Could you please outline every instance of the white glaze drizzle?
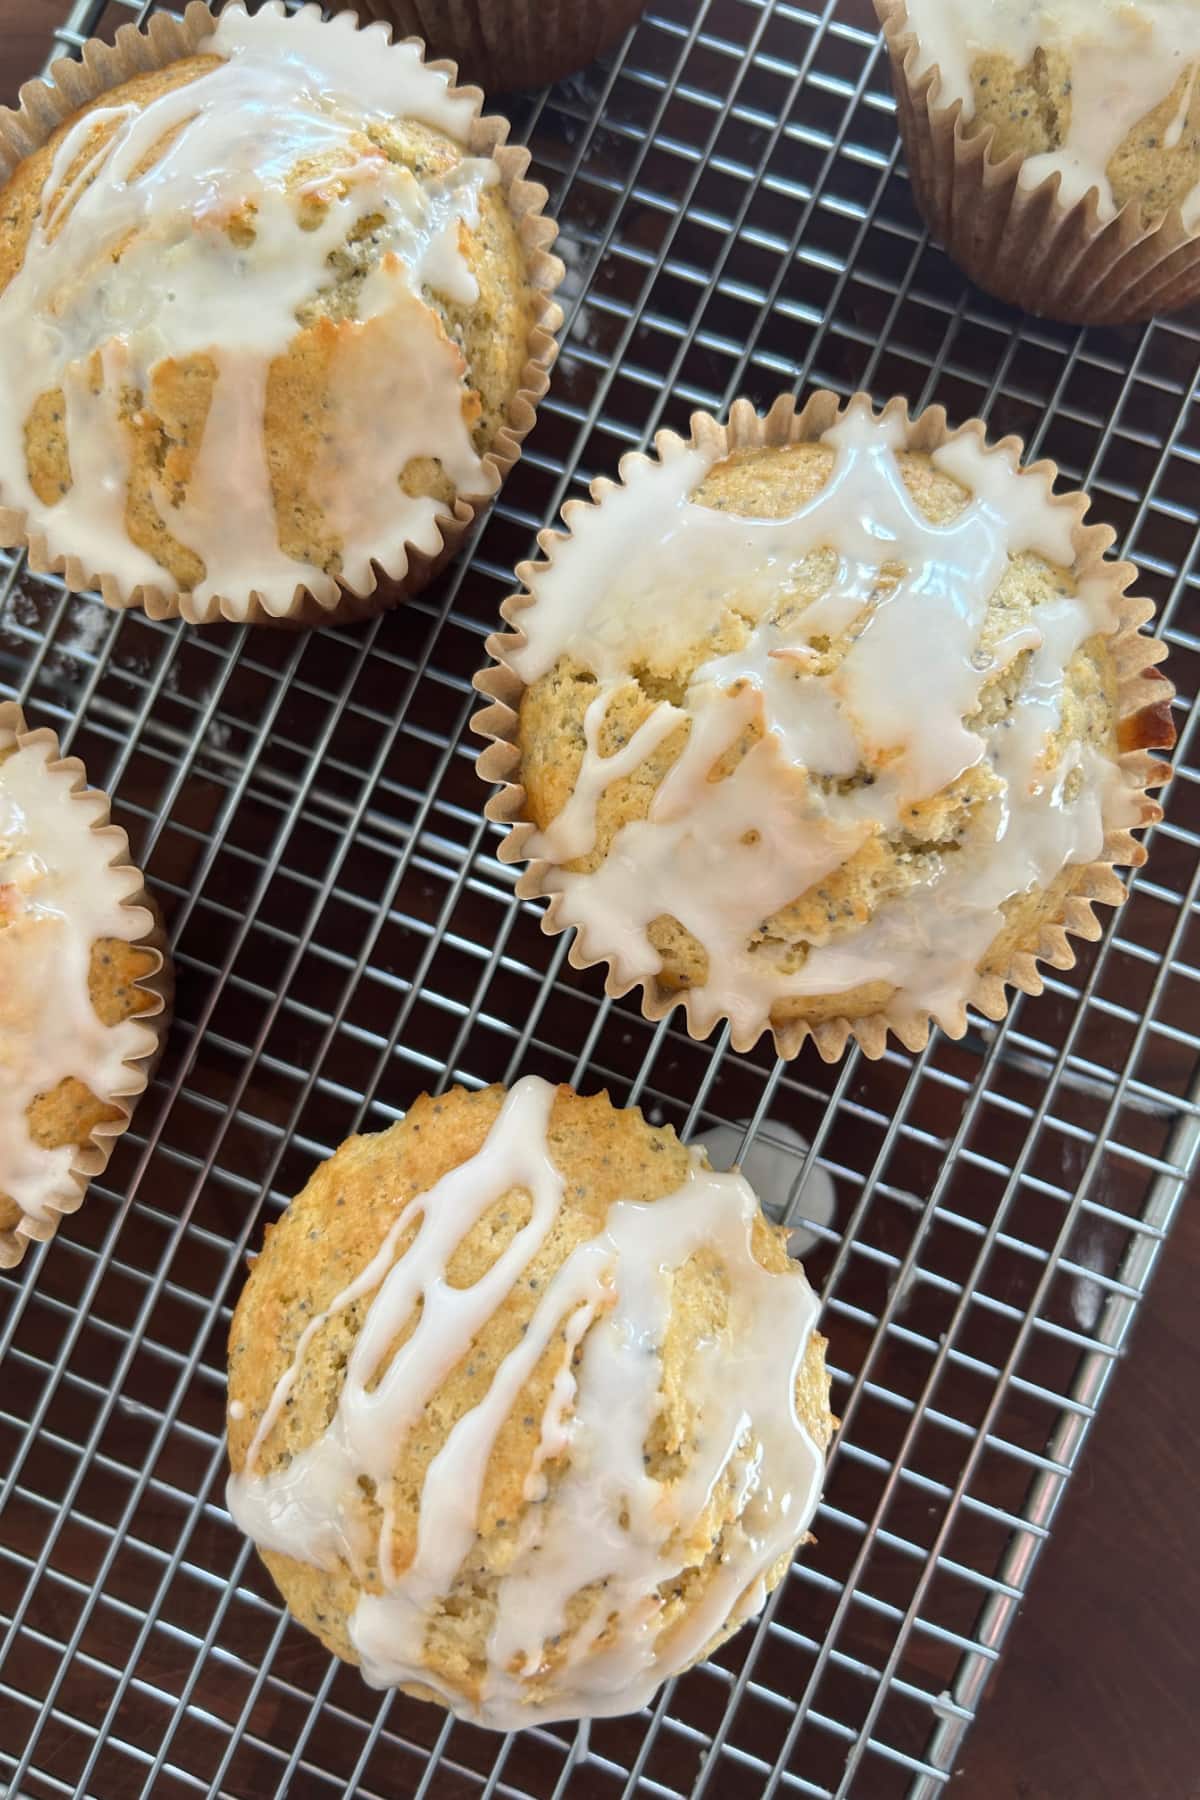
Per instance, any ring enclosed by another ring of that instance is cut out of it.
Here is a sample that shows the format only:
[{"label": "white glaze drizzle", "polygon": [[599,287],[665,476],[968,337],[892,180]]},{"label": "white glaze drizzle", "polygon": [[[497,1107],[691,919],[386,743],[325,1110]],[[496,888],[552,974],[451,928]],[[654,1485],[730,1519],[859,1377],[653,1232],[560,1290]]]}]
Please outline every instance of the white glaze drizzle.
[{"label": "white glaze drizzle", "polygon": [[[1094,576],[1073,597],[1046,604],[984,651],[979,645],[989,601],[1013,555],[1028,550],[1066,568],[1074,562],[1072,513],[1050,504],[1042,486],[968,434],[934,451],[932,461],[974,496],[949,524],[932,525],[906,492],[896,454],[905,441],[904,420],[857,405],[824,436],[836,457],[827,485],[797,513],[785,519],[742,518],[690,502],[712,458],[669,445],[663,462],[631,464],[626,485],[574,516],[572,533],[537,577],[535,602],[519,616],[528,640],[509,661],[531,683],[565,655],[596,673],[599,687],[585,718],[585,754],[575,791],[558,817],[528,841],[528,854],[551,863],[544,882],[591,957],[609,957],[622,983],[653,977],[662,965],[647,928],[663,915],[676,919],[708,950],[709,976],[694,998],[705,1016],[728,1015],[739,1042],[765,1027],[773,1005],[789,995],[839,994],[873,979],[893,985],[898,1009],[925,1010],[955,1030],[976,963],[1003,925],[1002,902],[1101,852],[1105,827],[1136,823],[1138,803],[1115,762],[1082,745],[1067,750],[1057,768],[1044,766],[1048,738],[1059,728],[1065,666],[1087,638],[1116,626],[1111,584]],[[874,835],[910,828],[909,811],[979,764],[988,764],[996,796],[988,830],[906,898],[883,902],[870,923],[811,947],[802,967],[788,969],[760,932],[761,923],[835,871]],[[610,758],[599,755],[605,712],[635,666],[680,656],[734,609],[752,626],[745,647],[699,666],[680,708],[663,700]],[[598,797],[613,780],[629,774],[688,716],[688,741],[655,793],[646,817],[622,824],[593,873],[562,867],[594,848]],[[834,549],[839,567],[831,587],[781,630],[767,614],[790,594],[795,565],[816,549]],[[989,727],[974,719],[983,684],[1025,652],[1019,692],[1007,718]],[[763,734],[723,780],[712,779],[713,766],[754,722]],[[852,636],[833,673],[820,674],[812,639]],[[883,566],[904,571],[894,588],[878,588]],[[874,779],[842,789],[837,783],[863,767]]]},{"label": "white glaze drizzle", "polygon": [[[917,73],[939,67],[943,104],[961,99],[967,120],[975,115],[971,68],[980,53],[1004,53],[1019,68],[1027,67],[1038,48],[1064,50],[1070,55],[1070,122],[1065,142],[1058,149],[1027,157],[1021,172],[1022,184],[1033,187],[1056,171],[1063,178],[1059,197],[1069,206],[1095,188],[1102,218],[1111,218],[1117,211],[1107,170],[1112,158],[1133,128],[1166,99],[1183,76],[1186,80],[1179,108],[1163,139],[1164,148],[1173,149],[1182,135],[1200,56],[1200,4],[1195,0],[906,0],[908,17],[917,39]],[[1200,223],[1199,183],[1183,200],[1184,223],[1190,230]]]},{"label": "white glaze drizzle", "polygon": [[[463,139],[475,113],[470,101],[451,97],[445,77],[424,66],[414,44],[388,45],[379,25],[357,33],[347,13],[326,24],[312,7],[289,19],[270,4],[250,19],[238,5],[226,8],[206,49],[225,59],[213,70],[141,107],[106,107],[69,128],[54,158],[21,266],[0,295],[0,492],[45,536],[50,556],[71,555],[130,590],[140,584],[176,590],[171,573],[127,538],[125,517],[130,448],[120,411],[137,391],[153,407],[152,381],[171,360],[208,355],[216,366],[211,402],[185,496],[159,482],[154,503],[169,532],[206,564],[193,598],[200,616],[214,616],[218,598],[259,594],[268,610],[285,611],[301,583],[327,599],[337,592],[330,575],[281,549],[263,434],[269,368],[298,334],[297,309],[337,278],[327,261],[361,220],[379,217],[380,263],[363,284],[356,323],[339,327],[317,485],[328,522],[343,540],[343,574],[361,588],[373,558],[402,574],[405,540],[437,548],[433,502],[404,494],[398,476],[413,457],[439,458],[459,492],[487,493],[495,481],[474,450],[462,410],[464,360],[421,295],[427,289],[469,303],[478,289],[459,249],[458,230],[478,224],[478,194],[498,176],[494,161],[466,156],[448,174],[421,178],[389,162],[364,136],[368,124],[408,116]],[[25,423],[37,398],[59,387],[63,388],[72,486],[49,505],[37,499],[26,468]],[[239,246],[226,233],[229,219],[252,208],[254,240]],[[331,165],[296,187],[295,170],[311,156]],[[328,203],[314,226],[301,205],[314,192]],[[112,128],[107,143],[93,142],[100,123]]]},{"label": "white glaze drizzle", "polygon": [[[360,1595],[349,1630],[368,1683],[430,1686],[462,1715],[501,1730],[555,1718],[613,1714],[638,1708],[662,1680],[695,1659],[729,1617],[741,1621],[761,1602],[765,1575],[804,1533],[818,1499],[824,1460],[795,1413],[795,1383],[816,1316],[816,1300],[798,1268],[781,1277],[761,1268],[749,1247],[758,1202],[741,1176],[713,1174],[695,1152],[684,1187],[654,1204],[616,1203],[601,1232],[574,1249],[546,1287],[517,1345],[498,1363],[484,1397],[458,1420],[425,1473],[412,1563],[399,1571],[392,1559],[391,1472],[402,1462],[404,1437],[485,1322],[506,1299],[558,1216],[564,1186],[546,1142],[555,1089],[531,1076],[512,1089],[481,1151],[406,1206],[371,1263],[305,1330],[227,1493],[231,1515],[259,1545],[330,1569],[341,1557],[360,1570],[373,1545],[362,1527],[361,1474],[375,1480],[384,1515],[376,1549],[384,1592]],[[485,1474],[501,1428],[549,1345],[565,1329],[566,1353],[544,1407],[512,1564],[497,1582],[495,1614],[478,1705],[427,1669],[422,1656],[429,1627],[475,1540]],[[703,1247],[719,1256],[729,1288],[729,1328],[699,1346],[688,1373],[697,1442],[679,1478],[662,1483],[647,1471],[643,1454],[658,1411],[672,1272]],[[257,1468],[263,1445],[280,1417],[313,1335],[330,1316],[371,1295],[330,1427],[284,1469],[264,1475]],[[725,1478],[735,1485],[734,1517],[702,1599],[660,1645],[661,1587],[688,1565],[687,1534]],[[473,1288],[451,1288],[445,1270],[456,1247],[494,1202],[515,1187],[525,1188],[533,1204],[529,1220]],[[582,1590],[603,1583],[603,1597],[574,1632],[566,1629],[567,1607]],[[563,1658],[539,1700],[528,1692],[555,1637]],[[388,1352],[420,1298],[417,1327],[388,1363]],[[552,1485],[545,1466],[566,1454],[570,1462]],[[399,1238],[419,1219],[416,1237],[397,1261]]]},{"label": "white glaze drizzle", "polygon": [[100,937],[135,941],[150,928],[146,909],[121,904],[139,884],[135,872],[111,870],[112,842],[92,831],[93,808],[71,793],[70,782],[48,772],[50,753],[45,743],[25,743],[0,762],[0,1188],[29,1218],[46,1221],[52,1204],[70,1195],[75,1146],[47,1149],[36,1145],[29,1128],[28,1106],[38,1096],[73,1076],[101,1100],[128,1090],[130,1082],[124,1063],[146,1053],[147,1030],[134,1019],[105,1027],[91,1005],[88,983],[92,946]]}]

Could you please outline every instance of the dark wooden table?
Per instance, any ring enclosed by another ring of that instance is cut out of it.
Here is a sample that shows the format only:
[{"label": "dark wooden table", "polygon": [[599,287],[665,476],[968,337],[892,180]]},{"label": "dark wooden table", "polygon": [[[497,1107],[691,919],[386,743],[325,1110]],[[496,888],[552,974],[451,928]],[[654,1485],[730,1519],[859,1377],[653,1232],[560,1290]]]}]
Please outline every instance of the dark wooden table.
[{"label": "dark wooden table", "polygon": [[[1200,1197],[1193,1196],[1176,1227],[1132,1336],[1131,1351],[1110,1385],[1102,1413],[1056,1520],[1054,1535],[1035,1572],[1031,1591],[965,1751],[957,1787],[973,1800],[1200,1800],[1200,1562],[1196,1541],[1200,1479]],[[0,0],[0,82],[5,100],[40,67],[50,29],[64,14],[62,0]]]}]

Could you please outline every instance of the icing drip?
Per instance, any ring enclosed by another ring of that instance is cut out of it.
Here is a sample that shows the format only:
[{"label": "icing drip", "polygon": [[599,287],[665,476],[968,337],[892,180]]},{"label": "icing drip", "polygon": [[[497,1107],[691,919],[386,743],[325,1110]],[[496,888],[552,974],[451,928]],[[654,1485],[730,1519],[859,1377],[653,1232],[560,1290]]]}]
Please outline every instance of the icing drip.
[{"label": "icing drip", "polygon": [[[948,524],[931,524],[907,493],[896,454],[906,441],[903,420],[855,406],[824,435],[836,455],[828,482],[811,501],[787,519],[744,518],[691,503],[710,461],[700,450],[668,449],[664,462],[631,465],[626,485],[577,515],[520,621],[528,640],[509,661],[531,683],[566,655],[599,677],[585,720],[585,753],[572,798],[527,850],[551,864],[543,882],[592,958],[607,957],[624,984],[655,976],[663,966],[648,929],[660,917],[675,919],[708,951],[708,979],[694,990],[698,1007],[732,1019],[737,1043],[760,1032],[782,998],[843,993],[871,980],[894,986],[898,1008],[925,1011],[957,1030],[975,966],[1003,926],[1002,903],[1101,853],[1105,826],[1136,823],[1137,805],[1114,760],[1072,742],[1055,762],[1047,748],[1060,727],[1065,668],[1084,642],[1117,626],[1110,583],[1097,576],[982,647],[989,602],[1014,555],[1028,550],[1061,567],[1074,563],[1072,518],[1008,460],[965,434],[934,452],[932,462],[974,496]],[[771,938],[763,923],[839,869],[874,837],[921,831],[919,808],[969,773],[985,793],[975,839],[900,898],[883,899],[869,922],[810,946],[806,958]],[[606,711],[641,661],[680,656],[736,610],[750,630],[745,644],[696,668],[681,706],[662,700],[613,756],[599,753]],[[595,847],[598,800],[686,721],[689,736],[642,817],[620,824],[599,867],[588,874],[563,867]],[[785,611],[797,564],[816,550],[836,552],[835,579],[803,611]],[[983,686],[1023,655],[1013,704],[992,724],[977,716]],[[720,780],[713,768],[752,729],[758,738]],[[815,645],[841,639],[845,652],[826,669]]]},{"label": "icing drip", "polygon": [[[258,593],[270,610],[286,611],[299,584],[331,598],[337,587],[328,573],[280,548],[264,427],[269,373],[299,333],[296,310],[338,279],[328,260],[365,223],[380,256],[362,287],[356,321],[339,325],[314,495],[343,547],[343,575],[361,588],[373,557],[396,571],[405,540],[437,548],[433,501],[404,494],[398,479],[410,459],[438,458],[459,492],[487,493],[495,478],[476,455],[463,414],[463,357],[421,295],[426,290],[469,304],[478,288],[459,250],[459,230],[478,225],[479,192],[498,177],[494,161],[465,156],[449,173],[421,177],[387,160],[365,135],[372,124],[409,117],[464,138],[475,114],[471,102],[451,97],[445,77],[423,66],[414,44],[387,45],[378,26],[355,34],[350,14],[324,24],[311,8],[289,20],[269,6],[250,18],[237,6],[226,8],[206,49],[225,59],[210,71],[140,107],[111,105],[85,116],[67,131],[54,157],[22,264],[0,295],[0,491],[45,535],[50,556],[76,556],[130,590],[141,583],[175,591],[175,577],[125,533],[131,425],[179,360],[205,356],[215,368],[210,404],[185,491],[167,474],[154,485],[155,509],[173,537],[205,563],[194,604],[212,617],[219,597]],[[26,462],[25,425],[35,401],[62,388],[72,484],[49,504],[37,498]],[[252,222],[253,236],[228,228],[238,218]]]},{"label": "icing drip", "polygon": [[0,1194],[10,1197],[31,1219],[46,1220],[49,1205],[69,1193],[76,1146],[42,1149],[31,1137],[27,1112],[31,1101],[72,1076],[102,1100],[129,1088],[125,1062],[146,1053],[146,1031],[134,1018],[106,1027],[92,1008],[88,984],[92,945],[101,937],[135,941],[149,928],[145,909],[122,906],[138,878],[109,869],[113,843],[91,830],[89,808],[71,793],[70,783],[46,772],[50,753],[44,744],[22,745],[0,762]]},{"label": "icing drip", "polygon": [[[1174,149],[1183,132],[1200,57],[1200,4],[1192,0],[957,0],[906,0],[908,18],[917,37],[917,74],[939,66],[944,103],[961,99],[966,119],[974,115],[971,67],[981,53],[1003,53],[1023,70],[1041,47],[1070,53],[1070,120],[1065,141],[1058,149],[1026,158],[1021,182],[1031,188],[1056,171],[1062,176],[1060,198],[1070,206],[1097,189],[1101,218],[1111,218],[1117,212],[1107,171],[1112,158],[1133,128],[1162,103],[1185,77],[1179,109],[1163,137],[1163,148]],[[1200,224],[1200,183],[1183,201],[1184,225],[1190,230]]]},{"label": "icing drip", "polygon": [[[795,1384],[816,1316],[816,1301],[799,1268],[783,1277],[764,1270],[750,1251],[757,1199],[741,1176],[713,1174],[696,1153],[683,1188],[654,1204],[617,1203],[599,1234],[576,1247],[554,1275],[516,1346],[498,1363],[485,1396],[456,1422],[425,1474],[414,1558],[405,1570],[394,1567],[389,1490],[407,1433],[488,1317],[504,1302],[557,1218],[564,1190],[545,1135],[556,1090],[532,1076],[513,1087],[481,1151],[404,1209],[372,1262],[305,1331],[256,1431],[243,1470],[228,1482],[229,1511],[257,1544],[330,1569],[342,1557],[360,1570],[372,1546],[362,1524],[361,1474],[375,1480],[384,1510],[377,1550],[383,1592],[361,1594],[350,1623],[350,1636],[371,1685],[418,1684],[436,1690],[461,1715],[506,1730],[553,1718],[617,1714],[643,1706],[661,1681],[697,1658],[729,1618],[740,1621],[758,1607],[771,1567],[802,1537],[819,1498],[824,1459],[795,1414]],[[499,1432],[548,1347],[565,1327],[566,1356],[546,1400],[513,1562],[500,1579],[478,1703],[431,1675],[422,1659],[427,1632],[475,1540],[484,1478]],[[718,1256],[729,1288],[729,1327],[699,1345],[688,1372],[698,1440],[683,1472],[664,1483],[649,1473],[644,1452],[657,1414],[673,1272],[701,1248]],[[352,1350],[334,1418],[322,1437],[280,1471],[257,1472],[262,1447],[284,1406],[312,1337],[329,1315],[374,1295]],[[698,1602],[660,1647],[661,1589],[688,1566],[687,1534],[722,1482],[733,1484],[735,1518]],[[445,1270],[456,1247],[499,1196],[519,1185],[532,1197],[531,1218],[474,1287],[451,1288]],[[573,1599],[604,1582],[603,1598],[572,1628],[566,1615]],[[389,1362],[387,1353],[420,1299],[420,1320]],[[420,1225],[403,1257],[392,1261],[401,1233]],[[544,1465],[565,1454],[570,1461],[554,1483]],[[548,1676],[542,1662],[552,1639],[561,1659]],[[526,1683],[541,1675],[546,1697],[531,1697]]]}]

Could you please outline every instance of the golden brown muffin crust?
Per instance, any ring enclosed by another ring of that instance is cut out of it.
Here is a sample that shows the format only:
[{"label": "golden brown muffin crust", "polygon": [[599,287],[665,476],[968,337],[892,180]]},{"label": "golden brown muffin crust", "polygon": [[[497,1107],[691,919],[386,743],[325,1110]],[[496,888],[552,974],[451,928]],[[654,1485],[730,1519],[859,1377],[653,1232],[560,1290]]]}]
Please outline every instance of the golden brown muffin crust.
[{"label": "golden brown muffin crust", "polygon": [[[323,1311],[369,1261],[408,1202],[481,1149],[504,1100],[502,1088],[418,1098],[404,1120],[380,1135],[349,1139],[313,1176],[266,1238],[234,1315],[229,1336],[230,1460],[235,1473],[242,1469],[259,1422],[309,1320]],[[559,1087],[550,1119],[547,1144],[566,1185],[556,1222],[517,1286],[472,1342],[405,1441],[397,1491],[394,1555],[401,1571],[413,1556],[421,1489],[427,1469],[458,1419],[483,1397],[498,1362],[519,1340],[546,1285],[576,1245],[597,1234],[616,1201],[652,1202],[676,1191],[687,1176],[688,1154],[669,1127],[652,1127],[636,1109],[616,1110],[604,1094],[583,1098]],[[473,1695],[481,1679],[497,1581],[513,1560],[523,1498],[550,1386],[567,1353],[560,1328],[509,1415],[488,1464],[479,1510],[477,1543],[426,1643],[426,1657],[440,1678]],[[666,1474],[688,1440],[688,1355],[700,1336],[719,1326],[724,1290],[712,1257],[702,1253],[677,1272],[664,1359],[664,1410],[649,1452],[656,1473]],[[353,1303],[313,1335],[282,1414],[264,1442],[257,1469],[268,1474],[321,1435],[336,1410],[347,1358],[370,1301]],[[360,1591],[383,1591],[373,1566],[361,1586],[344,1566],[332,1574],[269,1550],[263,1555],[293,1614],[342,1659],[357,1661],[346,1627]],[[448,1266],[451,1284],[468,1285],[491,1265],[530,1214],[529,1194],[517,1188],[499,1198],[466,1237]],[[718,1493],[697,1528],[699,1566],[681,1579],[664,1612],[664,1634],[689,1609],[710,1576],[729,1493]],[[796,1399],[801,1420],[822,1449],[832,1433],[822,1339],[813,1334],[799,1379]],[[795,1269],[786,1252],[786,1233],[758,1220],[753,1253],[766,1269]],[[553,1486],[563,1465],[544,1464]],[[416,1321],[411,1319],[395,1340],[393,1354]],[[379,1510],[372,1506],[373,1542],[378,1538]]]},{"label": "golden brown muffin crust", "polygon": [[[1039,48],[1024,69],[998,51],[977,56],[970,69],[974,114],[969,129],[993,128],[992,155],[1000,160],[1014,153],[1030,156],[1061,149],[1070,130],[1072,94],[1070,53],[1062,48]],[[1139,200],[1147,220],[1159,219],[1171,206],[1181,203],[1200,182],[1200,83],[1194,82],[1195,65],[1181,71],[1169,93],[1130,129],[1111,158],[1106,171],[1117,207]],[[1166,142],[1169,130],[1187,99],[1178,141]]]},{"label": "golden brown muffin crust", "polygon": [[[328,259],[329,283],[297,309],[297,338],[270,366],[264,437],[281,546],[288,555],[338,576],[346,546],[327,522],[311,485],[339,342],[367,330],[382,336],[386,321],[356,322],[357,293],[385,247],[379,219],[367,218]],[[463,413],[479,456],[486,453],[505,424],[526,363],[536,304],[516,224],[498,183],[479,193],[479,228],[460,234],[460,251],[480,293],[472,304],[450,301],[428,288],[422,294],[464,365]],[[154,558],[187,593],[205,578],[203,559],[172,536],[170,511],[182,501],[203,434],[217,372],[212,357],[200,354],[160,362],[152,371],[148,392],[128,386],[120,408],[131,460],[124,525],[131,541]],[[72,115],[0,187],[0,293],[21,265],[58,145],[80,117],[120,104],[141,107],[203,75],[222,59],[196,54],[121,83]],[[448,172],[468,154],[453,138],[415,120],[365,121],[357,149],[363,160],[382,155],[419,176]],[[37,499],[50,506],[70,489],[72,477],[61,389],[39,396],[24,424],[27,466]],[[436,458],[410,462],[398,481],[403,491],[452,502],[455,489]],[[321,157],[300,158],[287,179],[292,191],[323,173]],[[327,191],[304,202],[315,224],[346,183],[332,174]],[[231,217],[227,229],[235,243],[253,238],[252,216]],[[98,124],[73,166],[80,167],[114,127]],[[162,155],[174,134],[166,134],[152,155]],[[94,389],[99,392],[99,356],[93,358]]]},{"label": "golden brown muffin crust", "polygon": [[[89,970],[89,995],[96,1014],[107,1027],[144,1013],[155,1004],[155,996],[137,984],[152,973],[157,959],[148,950],[119,939],[100,939],[93,945]],[[96,1097],[85,1085],[72,1076],[33,1099],[26,1112],[32,1139],[41,1148],[54,1149],[69,1145],[85,1148],[98,1126],[123,1117],[121,1109]],[[23,1215],[16,1202],[0,1190],[0,1233],[14,1228]]]},{"label": "golden brown muffin crust", "polygon": [[[122,939],[101,938],[92,945],[88,976],[89,999],[103,1025],[112,1026],[146,1012],[157,1003],[155,994],[138,985],[153,973],[159,960],[150,950]],[[32,1100],[26,1112],[32,1139],[40,1148],[55,1149],[70,1145],[84,1148],[99,1125],[123,1117],[121,1109],[98,1098],[78,1079],[71,1076]],[[0,1233],[13,1229],[24,1215],[15,1201],[0,1189]],[[0,766],[16,751],[16,744],[0,747]]]},{"label": "golden brown muffin crust", "polygon": [[[873,836],[832,875],[762,921],[752,941],[771,950],[785,973],[800,968],[811,948],[832,942],[863,925],[886,900],[903,895],[935,874],[945,857],[967,853],[994,829],[989,807],[997,786],[983,761],[938,794],[909,809],[899,832]],[[585,752],[583,717],[597,690],[595,676],[567,654],[523,693],[517,734],[530,817],[542,831],[560,814],[576,785]],[[818,494],[833,467],[833,451],[821,443],[737,450],[712,467],[692,501],[743,516],[785,517]],[[604,756],[621,747],[662,698],[681,702],[688,680],[703,663],[741,647],[752,627],[733,605],[718,625],[670,665],[640,665],[607,705],[599,747]],[[1083,740],[1115,758],[1117,681],[1108,643],[1098,636],[1085,643],[1069,665],[1056,753],[1067,740]],[[683,721],[629,776],[609,783],[597,801],[595,846],[566,868],[588,873],[601,865],[624,823],[647,816],[656,791],[686,744],[690,726]],[[981,636],[982,651],[1035,615],[1038,606],[1075,592],[1073,577],[1031,552],[1014,557],[991,599]],[[1064,898],[1085,875],[1083,865],[1068,870],[1050,889],[1017,896],[1004,904],[1006,925],[979,966],[1003,974],[1013,946],[1036,938],[1040,923],[1061,920]],[[784,997],[772,1008],[771,1022],[861,1017],[888,1010],[896,990],[888,981],[874,981],[836,994]],[[665,914],[649,926],[648,937],[664,963],[657,979],[669,991],[701,986],[708,977],[708,952],[677,920]],[[920,510],[933,522],[945,525],[970,501],[968,492],[921,453],[901,451],[897,458],[905,484]],[[817,550],[801,561],[791,587],[766,618],[786,626],[826,591],[838,565],[832,550]],[[1004,714],[1018,688],[1030,652],[1024,652],[981,689],[978,723],[990,723]],[[836,640],[817,639],[823,673],[834,669],[863,625],[860,617]],[[753,723],[709,778],[728,773],[763,734]],[[882,598],[897,573],[885,564],[875,591]],[[847,781],[853,785],[876,778],[865,766]]]}]

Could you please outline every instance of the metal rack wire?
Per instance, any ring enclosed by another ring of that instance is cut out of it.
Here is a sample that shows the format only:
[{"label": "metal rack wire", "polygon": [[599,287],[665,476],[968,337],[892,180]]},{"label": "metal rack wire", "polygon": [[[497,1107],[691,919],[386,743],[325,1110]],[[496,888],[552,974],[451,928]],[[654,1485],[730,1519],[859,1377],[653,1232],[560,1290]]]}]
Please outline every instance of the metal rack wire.
[{"label": "metal rack wire", "polygon": [[[1198,533],[1197,325],[1164,319],[1139,332],[1079,333],[1017,316],[971,290],[919,230],[897,152],[892,105],[868,1],[656,0],[615,59],[507,108],[551,191],[568,268],[568,327],[554,387],[523,459],[463,560],[427,595],[363,629],[296,636],[222,628],[200,632],[114,614],[7,556],[0,561],[0,689],[52,724],[109,792],[165,907],[178,953],[177,1021],[165,1060],[108,1172],[55,1243],[0,1286],[0,1792],[13,1796],[495,1796],[933,1796],[948,1778],[1155,1263],[1200,1137],[1198,767],[1189,713],[1200,641],[1190,627]],[[516,562],[564,497],[688,411],[815,384],[906,394],[1017,432],[1091,490],[1158,602],[1180,696],[1178,769],[1148,867],[1106,938],[997,1029],[829,1069],[807,1053],[788,1067],[650,1025],[568,966],[496,859],[472,763],[470,680]],[[343,1136],[391,1122],[423,1087],[510,1079],[527,1070],[609,1091],[692,1134],[722,1123],[743,1141],[793,1126],[812,1144],[783,1202],[803,1222],[810,1165],[833,1175],[835,1212],[809,1221],[808,1268],[823,1290],[842,1431],[812,1547],[754,1625],[634,1718],[498,1739],[403,1698],[375,1696],[293,1624],[223,1508],[223,1343],[247,1245]],[[80,0],[56,35],[55,54],[132,16],[124,0]]]}]

